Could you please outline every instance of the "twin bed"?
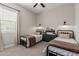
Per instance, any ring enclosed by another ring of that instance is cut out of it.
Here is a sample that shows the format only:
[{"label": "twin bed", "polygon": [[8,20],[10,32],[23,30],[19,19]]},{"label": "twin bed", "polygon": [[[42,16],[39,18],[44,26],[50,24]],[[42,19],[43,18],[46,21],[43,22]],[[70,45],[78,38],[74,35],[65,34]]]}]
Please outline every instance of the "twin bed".
[{"label": "twin bed", "polygon": [[[79,56],[79,46],[76,40],[75,41],[74,32],[71,30],[59,30],[58,29],[57,34],[58,38],[57,36],[53,41],[52,39],[49,43],[48,41],[48,45],[46,47],[47,56]],[[20,44],[24,45],[24,46],[29,47],[33,46],[39,42],[42,41],[42,35],[24,35],[26,36],[21,36],[21,40],[20,38],[21,43]],[[23,43],[21,42],[24,41]],[[24,43],[25,41],[25,44]]]},{"label": "twin bed", "polygon": [[54,39],[55,40],[50,41],[47,47],[47,55],[50,56],[79,56],[79,46],[75,39],[74,34],[74,32],[70,30],[58,30],[57,35],[59,36]]},{"label": "twin bed", "polygon": [[22,35],[20,38],[20,44],[28,48],[28,47],[32,47],[33,46],[39,42],[42,41],[42,35],[36,35],[33,34],[29,35]]}]

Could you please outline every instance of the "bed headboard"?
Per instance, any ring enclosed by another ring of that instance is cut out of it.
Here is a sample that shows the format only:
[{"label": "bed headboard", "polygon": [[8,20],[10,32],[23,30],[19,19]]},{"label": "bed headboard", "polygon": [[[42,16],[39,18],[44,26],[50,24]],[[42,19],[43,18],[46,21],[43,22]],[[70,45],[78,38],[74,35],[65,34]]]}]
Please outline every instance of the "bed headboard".
[{"label": "bed headboard", "polygon": [[57,30],[57,34],[59,37],[59,34],[69,35],[70,38],[75,38],[74,35],[74,31],[70,30]]}]

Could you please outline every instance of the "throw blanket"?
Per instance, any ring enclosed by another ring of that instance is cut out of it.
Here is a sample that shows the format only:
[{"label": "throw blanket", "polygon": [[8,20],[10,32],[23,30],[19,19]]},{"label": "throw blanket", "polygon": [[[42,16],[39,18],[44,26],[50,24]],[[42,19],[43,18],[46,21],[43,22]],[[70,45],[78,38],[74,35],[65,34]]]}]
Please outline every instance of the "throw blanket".
[{"label": "throw blanket", "polygon": [[33,36],[28,37],[27,38],[29,41],[29,46],[27,47],[30,47],[36,44],[36,38]]},{"label": "throw blanket", "polygon": [[51,46],[52,46],[65,49],[66,50],[67,50],[79,53],[79,45],[77,44],[70,43],[61,41],[56,40],[52,40],[51,42],[50,40],[48,47]]}]

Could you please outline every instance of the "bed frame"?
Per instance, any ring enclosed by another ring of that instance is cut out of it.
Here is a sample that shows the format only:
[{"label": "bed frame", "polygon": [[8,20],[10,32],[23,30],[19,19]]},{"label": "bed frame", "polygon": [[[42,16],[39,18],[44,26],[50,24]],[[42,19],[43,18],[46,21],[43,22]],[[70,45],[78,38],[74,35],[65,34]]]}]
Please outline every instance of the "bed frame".
[{"label": "bed frame", "polygon": [[74,32],[73,30],[72,30],[57,30],[57,34],[59,37],[59,34],[69,34],[73,36],[71,37],[75,39]]},{"label": "bed frame", "polygon": [[[60,34],[68,34],[72,35],[75,40],[74,34],[74,31],[70,30],[57,30],[57,36]],[[47,54],[45,55],[50,56],[64,56],[60,54],[49,50],[48,48],[49,46],[47,48]]]}]

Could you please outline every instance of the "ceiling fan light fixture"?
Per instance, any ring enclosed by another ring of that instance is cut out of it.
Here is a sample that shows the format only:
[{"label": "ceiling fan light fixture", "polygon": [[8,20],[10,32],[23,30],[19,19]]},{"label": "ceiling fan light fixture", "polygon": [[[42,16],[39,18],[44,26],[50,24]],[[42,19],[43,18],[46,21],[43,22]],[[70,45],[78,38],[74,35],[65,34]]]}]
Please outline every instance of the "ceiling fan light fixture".
[{"label": "ceiling fan light fixture", "polygon": [[46,6],[42,3],[40,3],[42,7],[44,7]]},{"label": "ceiling fan light fixture", "polygon": [[[46,6],[42,3],[39,3],[44,9],[45,7]],[[32,7],[34,8],[39,4],[37,3]]]},{"label": "ceiling fan light fixture", "polygon": [[37,2],[33,7],[33,8],[37,6],[38,4]]}]

